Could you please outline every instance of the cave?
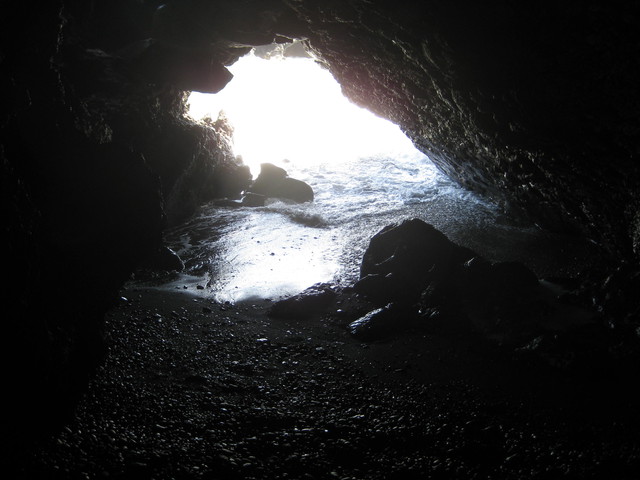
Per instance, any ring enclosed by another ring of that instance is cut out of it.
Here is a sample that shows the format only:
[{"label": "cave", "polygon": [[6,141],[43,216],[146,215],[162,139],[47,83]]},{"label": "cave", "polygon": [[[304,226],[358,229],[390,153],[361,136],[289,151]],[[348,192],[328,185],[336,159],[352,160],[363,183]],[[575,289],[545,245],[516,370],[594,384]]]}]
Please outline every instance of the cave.
[{"label": "cave", "polygon": [[[545,1],[532,3],[358,0],[172,0],[56,1],[36,6],[27,1],[4,6],[2,18],[0,142],[5,279],[2,294],[5,335],[6,467],[12,478],[397,478],[635,478],[640,464],[636,384],[640,351],[640,278],[639,117],[640,7],[633,2]],[[358,252],[359,279],[348,286],[318,285],[278,302],[227,303],[160,290],[126,287],[144,272],[179,270],[184,265],[167,247],[166,234],[190,221],[204,205],[234,206],[254,185],[250,169],[232,152],[233,128],[223,117],[199,123],[185,116],[190,92],[219,93],[233,78],[228,67],[252,50],[274,44],[301,46],[334,76],[348,100],[397,125],[448,180],[500,211],[499,222],[528,227],[560,241],[536,244],[534,256],[549,267],[510,261],[509,234],[499,241],[467,234],[450,239],[423,219],[398,218],[372,237],[365,253]],[[550,303],[562,319],[589,318],[560,330],[548,327]],[[556,288],[545,290],[544,306],[521,293],[546,282]],[[526,297],[525,312],[512,304]]]}]

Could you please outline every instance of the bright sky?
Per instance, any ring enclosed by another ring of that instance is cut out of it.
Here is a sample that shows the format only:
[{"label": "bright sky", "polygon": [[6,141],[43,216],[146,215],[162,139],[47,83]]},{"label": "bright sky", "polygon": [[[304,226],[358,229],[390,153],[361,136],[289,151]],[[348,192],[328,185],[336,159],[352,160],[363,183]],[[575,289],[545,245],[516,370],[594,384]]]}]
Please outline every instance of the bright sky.
[{"label": "bright sky", "polygon": [[355,158],[378,155],[390,156],[414,151],[413,145],[396,125],[352,104],[343,96],[339,85],[330,73],[311,59],[282,57],[265,60],[250,53],[229,68],[235,77],[219,94],[205,94],[194,92],[189,96],[190,114],[195,120],[208,116],[215,120],[220,110],[224,111],[234,128],[234,153],[242,156],[245,163],[250,166],[254,175],[258,173],[260,163],[269,162],[286,167],[282,160],[288,159],[292,164],[339,162]]}]

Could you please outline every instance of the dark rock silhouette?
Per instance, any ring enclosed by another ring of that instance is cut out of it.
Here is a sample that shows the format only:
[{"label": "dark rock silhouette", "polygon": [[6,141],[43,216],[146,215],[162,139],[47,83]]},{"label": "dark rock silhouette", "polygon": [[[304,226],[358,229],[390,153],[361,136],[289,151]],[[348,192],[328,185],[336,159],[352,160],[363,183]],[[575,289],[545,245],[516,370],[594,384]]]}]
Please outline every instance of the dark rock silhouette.
[{"label": "dark rock silhouette", "polygon": [[290,318],[303,319],[308,318],[323,312],[332,302],[336,297],[336,293],[329,284],[317,284],[308,288],[299,294],[280,301],[275,303],[267,314],[272,317],[283,318]]},{"label": "dark rock silhouette", "polygon": [[300,203],[313,201],[314,195],[312,188],[306,183],[300,180],[288,177],[286,170],[269,163],[263,163],[261,166],[261,171],[259,175],[247,191],[251,193],[262,195],[267,197],[291,200]]},{"label": "dark rock silhouette", "polygon": [[243,206],[255,207],[264,206],[267,198],[265,195],[263,195],[251,192],[247,192],[242,198],[240,203]]},{"label": "dark rock silhouette", "polygon": [[225,66],[216,61],[215,53],[210,49],[205,48],[191,49],[162,40],[152,39],[145,39],[128,46],[119,52],[120,56],[126,59],[135,70],[151,82],[160,84],[170,82],[184,90],[208,93],[218,93],[234,76],[227,70]]},{"label": "dark rock silhouette", "polygon": [[398,300],[415,301],[431,279],[447,275],[457,266],[476,255],[472,251],[454,244],[442,233],[432,226],[418,219],[406,220],[399,224],[390,225],[384,228],[371,239],[361,264],[361,280],[355,285],[356,291],[370,295],[382,304]]},{"label": "dark rock silhouette", "polygon": [[365,315],[350,323],[347,328],[351,334],[363,341],[374,341],[383,339],[390,336],[409,325],[414,316],[406,306],[391,303],[383,307],[370,311]]},{"label": "dark rock silhouette", "polygon": [[542,330],[542,318],[558,307],[543,289],[534,273],[523,264],[515,262],[491,263],[471,250],[457,245],[432,226],[419,219],[411,219],[384,228],[372,238],[363,258],[360,279],[353,287],[356,292],[363,295],[380,308],[351,323],[348,330],[363,339],[376,339],[393,334],[410,326],[441,331],[475,333],[498,342],[514,345],[530,339]]}]

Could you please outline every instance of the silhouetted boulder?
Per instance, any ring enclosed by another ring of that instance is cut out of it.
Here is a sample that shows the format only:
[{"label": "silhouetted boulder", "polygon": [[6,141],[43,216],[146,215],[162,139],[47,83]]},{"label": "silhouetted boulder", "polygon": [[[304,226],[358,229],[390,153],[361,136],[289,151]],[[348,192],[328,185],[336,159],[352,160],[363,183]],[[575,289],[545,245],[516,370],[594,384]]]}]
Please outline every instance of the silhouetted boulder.
[{"label": "silhouetted boulder", "polygon": [[378,297],[378,303],[398,300],[409,301],[415,300],[433,278],[443,277],[452,273],[454,269],[477,254],[451,242],[445,235],[430,225],[419,219],[412,219],[385,227],[372,238],[363,258],[360,272],[361,279],[355,286],[357,292],[373,297]]},{"label": "silhouetted boulder", "polygon": [[301,203],[314,200],[313,190],[306,182],[288,177],[286,170],[269,163],[263,163],[261,166],[261,171],[259,175],[248,190],[251,193],[263,195],[267,197],[292,200]]},{"label": "silhouetted boulder", "polygon": [[273,197],[289,199],[300,203],[313,201],[314,197],[314,193],[311,187],[303,181],[288,177],[280,182],[276,188],[276,192]]},{"label": "silhouetted boulder", "polygon": [[282,318],[304,319],[311,317],[325,311],[336,297],[336,293],[329,284],[319,283],[308,288],[299,294],[277,302],[272,307],[267,314],[271,317]]},{"label": "silhouetted boulder", "polygon": [[266,187],[270,184],[277,182],[287,177],[288,175],[285,169],[282,168],[270,163],[262,163],[260,173],[253,186],[256,188]]},{"label": "silhouetted boulder", "polygon": [[368,274],[356,282],[354,286],[355,293],[356,292],[372,298],[381,297],[386,297],[393,286],[391,277],[379,274]]},{"label": "silhouetted boulder", "polygon": [[266,196],[260,194],[249,192],[242,196],[241,202],[240,202],[242,206],[255,207],[259,207],[264,206],[267,198]]},{"label": "silhouetted boulder", "polygon": [[347,328],[350,333],[361,340],[366,341],[372,341],[381,340],[391,336],[403,330],[408,326],[415,316],[411,310],[399,304],[389,304],[383,307],[373,310],[349,324]]},{"label": "silhouetted boulder", "polygon": [[467,260],[475,256],[473,252],[457,245],[452,242],[441,232],[431,225],[419,219],[410,219],[398,224],[390,225],[384,228],[372,238],[363,258],[361,269],[361,277],[371,273],[398,273],[407,271],[428,270],[434,267],[445,268],[454,262]]},{"label": "silhouetted boulder", "polygon": [[[566,316],[551,293],[541,287],[536,275],[523,264],[515,262],[491,263],[471,250],[457,245],[432,226],[417,218],[385,227],[372,238],[363,258],[360,280],[354,285],[354,291],[378,306],[393,304],[395,311],[402,311],[403,321],[391,321],[399,315],[391,315],[387,306],[366,315],[350,325],[349,330],[361,332],[358,337],[370,337],[369,331],[382,333],[390,329],[396,331],[409,326],[439,332],[478,334],[502,344],[524,344],[544,329],[564,328],[567,321],[560,318]],[[420,318],[416,321],[410,319],[418,313]]]}]

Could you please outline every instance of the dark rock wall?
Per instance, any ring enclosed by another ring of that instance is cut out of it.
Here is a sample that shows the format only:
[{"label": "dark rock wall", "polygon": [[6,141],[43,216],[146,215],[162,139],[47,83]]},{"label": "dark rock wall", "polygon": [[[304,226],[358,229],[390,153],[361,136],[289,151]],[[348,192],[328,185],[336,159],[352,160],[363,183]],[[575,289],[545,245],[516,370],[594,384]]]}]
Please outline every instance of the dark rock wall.
[{"label": "dark rock wall", "polygon": [[526,216],[545,228],[587,235],[617,257],[634,258],[638,247],[638,198],[636,193],[639,121],[638,74],[640,67],[640,8],[636,2],[549,1],[523,3],[506,0],[487,2],[433,0],[421,2],[310,0],[232,1],[194,0],[187,2],[168,2],[158,15],[157,35],[190,49],[218,48],[222,45],[252,45],[303,37],[341,83],[348,98],[399,124],[413,140],[448,176],[504,205],[511,213]]},{"label": "dark rock wall", "polygon": [[0,16],[0,158],[2,162],[3,250],[11,261],[2,300],[6,308],[10,379],[15,407],[30,409],[34,426],[50,417],[38,398],[65,400],[99,354],[101,317],[121,284],[143,254],[159,245],[166,221],[177,222],[208,198],[238,194],[249,182],[248,171],[236,165],[229,149],[229,127],[222,122],[208,126],[191,124],[182,117],[186,90],[218,91],[230,78],[225,66],[255,45],[303,37],[341,83],[346,94],[357,103],[396,122],[451,177],[547,227],[575,231],[601,243],[616,259],[633,259],[640,245],[638,168],[640,15],[637,2],[562,1],[520,2],[341,0],[190,0],[172,1],[124,0],[104,1],[56,0],[36,7],[29,2],[13,2]]},{"label": "dark rock wall", "polygon": [[450,177],[503,203],[514,211],[523,212],[548,229],[581,231],[617,254],[628,256],[637,245],[636,219],[637,211],[639,109],[638,76],[640,57],[640,16],[637,2],[511,2],[432,1],[408,3],[351,1],[347,2],[293,1],[288,2],[308,28],[311,45],[323,57],[350,99],[401,125],[412,139]]},{"label": "dark rock wall", "polygon": [[[150,57],[138,42],[148,36],[156,6],[147,1],[91,2],[56,1],[35,6],[23,1],[4,8],[0,23],[2,42],[0,48],[0,158],[2,162],[2,250],[6,255],[4,272],[6,284],[2,290],[6,382],[12,415],[7,426],[16,440],[56,424],[60,414],[79,391],[102,354],[101,328],[104,313],[117,297],[117,291],[141,259],[160,245],[164,226],[184,218],[205,201],[218,196],[237,196],[250,180],[248,170],[237,165],[230,147],[230,128],[222,121],[199,126],[183,118],[186,96],[182,83],[193,80],[192,72],[182,75],[181,66],[162,44]],[[219,62],[208,59],[207,88],[220,90],[231,76]],[[157,64],[170,73],[168,78],[158,74]],[[244,49],[226,51],[227,58]]]}]

